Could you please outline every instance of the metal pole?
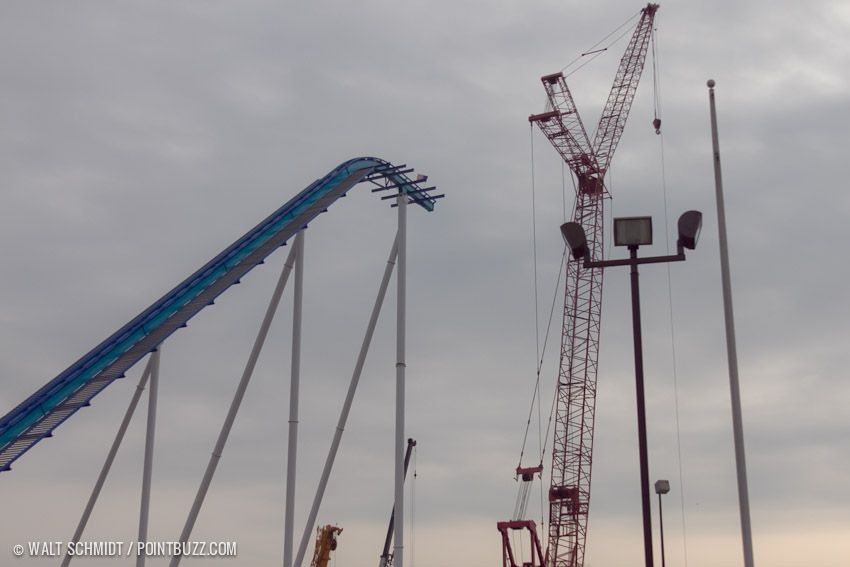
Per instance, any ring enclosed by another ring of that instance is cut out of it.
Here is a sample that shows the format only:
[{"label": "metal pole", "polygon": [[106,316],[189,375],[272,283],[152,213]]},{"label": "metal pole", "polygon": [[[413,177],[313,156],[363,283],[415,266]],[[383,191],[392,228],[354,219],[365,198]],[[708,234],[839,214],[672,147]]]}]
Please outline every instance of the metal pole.
[{"label": "metal pole", "polygon": [[[158,385],[160,354],[160,346],[151,354],[151,367],[147,422],[144,457],[142,491],[138,537],[138,542],[143,543],[147,540],[152,470],[158,391]],[[144,567],[146,555],[143,548],[137,555],[136,562],[137,567]]]},{"label": "metal pole", "polygon": [[[294,246],[287,258],[269,304],[256,339],[224,422],[221,429],[191,509],[179,539],[180,542],[187,542],[190,535],[216,469],[240,405],[266,338],[292,268],[295,255]],[[182,559],[182,555],[175,555],[169,563],[169,567],[177,567]]]},{"label": "metal pole", "polygon": [[284,567],[292,567],[294,509],[299,411],[299,403],[301,336],[304,259],[304,229],[296,235],[295,242],[296,258],[295,275],[291,367],[290,401],[289,408],[289,427],[287,461],[286,494],[284,532],[284,556],[283,563]]},{"label": "metal pole", "polygon": [[[152,357],[150,357],[145,367],[141,377],[120,425],[117,433],[94,487],[71,541],[75,543],[79,541],[86,526],[118,451],[136,407],[147,382],[151,371]],[[60,567],[67,567],[74,556],[70,555],[65,555]]]},{"label": "metal pole", "polygon": [[745,567],[754,567],[754,561],[750,517],[744,441],[734,321],[725,214],[715,102],[714,80],[710,80],[706,83],[709,88],[710,112],[712,135],[713,157],[716,191],[721,269],[726,331],[727,356],[729,373],[734,443],[735,450],[740,516]]},{"label": "metal pole", "polygon": [[662,563],[662,567],[666,567],[665,557],[664,538],[663,523],[663,519],[662,502],[661,493],[658,494],[659,504],[659,515],[660,533],[661,555]]},{"label": "metal pole", "polygon": [[640,464],[641,496],[642,501],[645,560],[646,567],[653,567],[653,543],[651,527],[650,488],[649,476],[644,386],[639,288],[637,261],[637,246],[629,246],[631,263],[631,293],[632,309],[637,406]]},{"label": "metal pole", "polygon": [[404,509],[404,465],[405,439],[404,429],[405,423],[405,377],[406,285],[406,252],[407,196],[402,190],[398,197],[398,233],[397,304],[397,352],[396,375],[396,413],[395,436],[395,515],[394,519],[395,529],[394,560],[395,567],[403,567]]},{"label": "metal pole", "polygon": [[[389,559],[389,549],[393,538],[394,526],[395,508],[393,508],[390,518],[384,545],[379,563],[379,567],[386,567]],[[404,462],[405,479],[408,469],[409,463],[413,448],[416,444],[415,440],[410,437],[407,441],[407,447]]]},{"label": "metal pole", "polygon": [[366,332],[359,352],[343,406],[313,502],[297,553],[294,566],[301,567],[321,503],[350,411],[354,396],[356,392],[377,322],[395,264],[399,240],[395,237],[379,288],[378,294],[368,323]]}]

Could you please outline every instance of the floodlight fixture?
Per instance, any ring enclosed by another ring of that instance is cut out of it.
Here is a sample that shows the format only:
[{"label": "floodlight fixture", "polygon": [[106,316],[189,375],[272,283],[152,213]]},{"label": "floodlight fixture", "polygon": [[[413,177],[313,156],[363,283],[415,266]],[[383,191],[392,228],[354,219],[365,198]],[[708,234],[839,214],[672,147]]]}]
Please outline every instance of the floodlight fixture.
[{"label": "floodlight fixture", "polygon": [[576,222],[568,222],[561,225],[560,229],[563,237],[570,249],[574,258],[578,260],[587,256],[588,251],[586,237],[584,230],[580,224]]},{"label": "floodlight fixture", "polygon": [[643,216],[639,217],[623,217],[614,219],[614,240],[615,246],[624,246],[633,247],[652,244],[652,219],[648,216]]},{"label": "floodlight fixture", "polygon": [[678,221],[679,245],[692,250],[695,249],[698,238],[701,230],[702,222],[702,212],[694,210],[688,210],[680,216]]},{"label": "floodlight fixture", "polygon": [[702,225],[702,212],[694,210],[690,210],[683,213],[678,220],[677,254],[638,258],[637,253],[640,245],[651,245],[653,240],[652,229],[652,218],[648,216],[622,217],[614,219],[614,245],[629,247],[630,255],[628,259],[595,260],[591,258],[584,229],[580,223],[574,221],[565,223],[560,226],[561,233],[575,260],[583,261],[584,268],[600,268],[616,266],[679,261],[685,260],[685,249],[695,249]]}]

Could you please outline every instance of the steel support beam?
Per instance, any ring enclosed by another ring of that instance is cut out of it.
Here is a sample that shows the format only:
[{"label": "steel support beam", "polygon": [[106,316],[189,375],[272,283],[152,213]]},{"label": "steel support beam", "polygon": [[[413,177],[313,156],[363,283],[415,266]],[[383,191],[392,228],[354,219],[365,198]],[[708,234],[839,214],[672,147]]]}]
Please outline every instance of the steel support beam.
[{"label": "steel support beam", "polygon": [[[150,376],[153,357],[152,355],[145,367],[120,425],[118,431],[99,474],[93,489],[71,541],[75,543],[80,540],[113,463],[133,415]],[[67,567],[74,556],[70,555],[65,555],[60,567]]]},{"label": "steel support beam", "polygon": [[304,229],[296,234],[294,247],[296,256],[295,274],[292,343],[289,415],[287,455],[287,465],[284,534],[284,554],[283,563],[284,567],[292,567],[293,550],[294,507],[297,457],[297,441],[298,435],[301,339],[303,296],[304,246]]},{"label": "steel support beam", "polygon": [[[188,541],[225,446],[249,382],[251,378],[258,359],[293,266],[295,255],[295,246],[286,259],[282,272],[272,296],[236,391],[221,429],[190,511],[179,539],[180,543]],[[182,559],[182,555],[175,555],[169,563],[169,567],[177,567]]]},{"label": "steel support beam", "polygon": [[395,526],[394,561],[395,567],[403,567],[404,515],[404,465],[405,443],[405,374],[406,364],[405,360],[406,336],[406,264],[407,260],[406,245],[407,207],[408,196],[402,191],[398,197],[398,255],[397,278],[397,329],[396,398],[395,449],[395,492],[394,522]]},{"label": "steel support beam", "polygon": [[[151,365],[147,423],[145,443],[142,489],[138,535],[138,542],[143,543],[147,541],[153,457],[155,435],[160,357],[160,346],[151,354]],[[137,555],[136,562],[136,567],[145,567],[145,552],[142,548]]]},{"label": "steel support beam", "polygon": [[300,567],[303,561],[310,540],[317,516],[347,421],[353,401],[360,379],[367,355],[393,270],[395,265],[398,248],[398,236],[395,237],[379,288],[378,294],[369,319],[365,335],[359,352],[331,445],[324,466],[305,528],[299,546],[295,561],[294,567]]}]

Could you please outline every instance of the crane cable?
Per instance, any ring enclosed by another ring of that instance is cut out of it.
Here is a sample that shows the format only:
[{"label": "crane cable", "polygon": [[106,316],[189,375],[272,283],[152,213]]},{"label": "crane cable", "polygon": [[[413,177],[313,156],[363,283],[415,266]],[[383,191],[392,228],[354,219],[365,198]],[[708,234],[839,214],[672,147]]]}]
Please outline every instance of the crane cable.
[{"label": "crane cable", "polygon": [[[558,271],[558,275],[554,289],[554,294],[547,324],[547,330],[544,339],[544,347],[540,359],[540,366],[542,366],[543,357],[551,328],[552,321],[560,287],[561,275],[566,272],[567,264],[567,246],[565,245],[563,249],[561,261]],[[545,454],[545,447],[548,446],[548,441],[555,410],[557,397],[557,384],[552,396],[546,431],[543,441],[543,448],[541,452],[540,465],[543,465]],[[563,222],[567,221],[566,204],[566,187],[565,178],[566,178],[564,161],[561,162],[561,170],[563,213]],[[543,512],[544,506],[542,472],[540,485],[541,499],[541,528],[545,527],[545,523],[543,517]],[[576,181],[571,171],[570,178],[573,185],[574,194],[577,194],[578,189],[576,185]],[[548,550],[548,532],[544,528],[543,531],[547,539],[545,545]]]},{"label": "crane cable", "polygon": [[[567,253],[567,247],[565,243],[562,255],[561,263],[555,288],[555,294],[550,311],[548,327],[547,328],[547,339],[551,324],[558,292],[560,285],[560,277],[566,271]],[[553,420],[557,397],[557,390],[553,395],[544,442],[544,446],[548,444],[549,434]],[[563,220],[565,223],[567,219],[566,212],[566,196],[565,173],[564,163],[562,161],[562,189],[563,211]],[[578,188],[574,177],[571,171],[570,178],[573,186],[574,194],[578,194]],[[541,456],[541,463],[542,465],[543,456]]]},{"label": "crane cable", "polygon": [[573,74],[591,62],[618,42],[626,35],[632,31],[631,28],[627,28],[618,36],[604,47],[599,49],[596,48],[609,38],[627,26],[642,14],[642,9],[635,14],[628,18],[627,20],[588,49],[575,58],[560,70],[562,73],[586,56],[591,55],[589,59],[577,67],[564,74],[565,78]]},{"label": "crane cable", "polygon": [[[583,58],[587,56],[592,56],[577,67],[564,74],[565,78],[570,76],[600,56],[620,41],[626,35],[632,31],[632,28],[627,28],[604,47],[597,49],[600,44],[627,26],[642,14],[642,10],[640,10],[596,43],[575,58],[559,70],[563,73]],[[544,102],[544,107],[548,110],[552,110],[548,96]]]},{"label": "crane cable", "polygon": [[[539,396],[540,364],[536,362],[540,354],[539,327],[538,271],[537,254],[536,221],[536,193],[534,155],[534,138],[533,125],[529,123],[531,189],[532,221],[533,265],[534,297],[535,346],[536,364],[536,379],[519,458],[518,468],[521,467],[536,399],[538,408],[538,442],[540,445],[540,409]],[[519,488],[512,518],[516,520],[521,519],[525,514],[528,498],[529,486],[524,481]],[[541,512],[542,510],[542,494],[541,496]],[[539,445],[541,452],[543,447]]]},{"label": "crane cable", "polygon": [[[553,296],[542,346],[540,346],[539,329],[538,270],[536,248],[536,199],[533,133],[532,126],[530,139],[532,202],[533,245],[534,253],[535,311],[536,363],[536,377],[534,390],[531,401],[518,462],[518,466],[521,466],[528,440],[535,404],[538,409],[538,423],[539,465],[543,464],[545,449],[551,427],[556,398],[553,394],[553,401],[549,417],[545,436],[542,435],[542,407],[540,399],[540,382],[542,369],[549,338],[562,275],[566,259],[566,246],[564,249],[554,288]],[[565,174],[562,169],[562,196],[564,207],[564,218],[566,221],[566,203]],[[540,492],[541,527],[545,524],[543,519],[544,503],[543,485],[541,480]],[[515,503],[514,516],[525,511],[520,509],[520,501],[523,497],[521,490]],[[575,189],[575,180],[570,177],[573,182]]]},{"label": "crane cable", "polygon": [[[536,379],[535,386],[530,406],[521,448],[518,465],[521,466],[528,438],[535,402],[539,408],[540,390],[540,380],[543,362],[551,330],[551,326],[561,278],[563,270],[559,268],[555,286],[555,290],[544,337],[542,349],[539,344],[539,325],[537,291],[536,233],[536,214],[534,210],[534,168],[533,145],[533,130],[532,128],[531,145],[532,183],[532,200],[534,235],[534,248],[535,312],[535,327],[537,343]],[[541,439],[541,451],[540,455],[541,463],[545,452],[545,443],[543,439],[548,440],[548,426],[547,435]],[[566,245],[561,260],[561,268],[566,258]],[[552,417],[550,412],[549,422],[551,426]],[[542,423],[539,429],[539,435],[542,431]]]},{"label": "crane cable", "polygon": [[[668,306],[671,343],[672,368],[676,432],[677,456],[681,520],[682,526],[684,566],[688,566],[687,543],[687,534],[685,512],[684,482],[681,437],[678,382],[673,300],[672,295],[672,281],[670,264],[667,263]],[[662,185],[664,206],[665,234],[669,234],[668,207],[664,137],[663,133],[660,128],[661,94],[660,74],[658,70],[657,28],[654,28],[651,35],[652,56],[653,64],[653,98],[654,116],[653,125],[659,135]],[[665,239],[668,255],[670,252],[669,239]]]},{"label": "crane cable", "polygon": [[[540,351],[539,326],[538,272],[536,226],[536,204],[534,174],[533,131],[533,125],[529,123],[531,142],[532,195],[533,242],[534,262],[534,300],[535,322],[536,360],[536,372],[537,376],[535,388],[536,392],[538,412],[538,447],[541,457],[541,464],[543,455],[540,395],[539,380],[542,364]],[[542,494],[541,496],[541,507],[542,505]]]},{"label": "crane cable", "polygon": [[[542,412],[540,379],[543,361],[543,355],[540,350],[539,343],[539,338],[537,340],[536,376],[535,383],[538,419],[538,449],[540,457],[539,463],[542,468],[544,451],[544,441],[542,435]],[[537,274],[538,270],[536,252],[536,220],[534,233],[535,243],[535,334],[539,337],[539,320],[538,279]],[[542,469],[539,474],[540,520],[542,529],[544,525],[544,498],[542,476]],[[545,346],[548,341],[549,329],[547,325],[547,331],[544,338],[544,343],[543,350],[545,353]],[[529,124],[532,134],[532,151],[533,149],[533,126]],[[534,215],[536,216],[536,208],[533,202]],[[531,557],[533,557],[533,550],[530,550]],[[557,294],[557,283],[555,289]],[[532,161],[532,170],[534,165]]]}]

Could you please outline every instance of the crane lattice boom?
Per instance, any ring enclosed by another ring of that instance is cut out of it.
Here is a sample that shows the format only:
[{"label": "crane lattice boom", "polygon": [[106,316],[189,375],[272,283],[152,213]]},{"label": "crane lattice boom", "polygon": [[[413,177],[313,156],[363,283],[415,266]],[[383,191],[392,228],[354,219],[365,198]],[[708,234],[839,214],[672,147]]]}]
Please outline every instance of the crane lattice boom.
[{"label": "crane lattice boom", "polygon": [[[586,269],[578,260],[568,257],[559,375],[557,388],[549,502],[548,545],[544,562],[551,567],[579,567],[583,565],[590,495],[603,274],[601,269]],[[619,65],[614,82],[591,143],[562,72],[541,77],[548,100],[547,111],[530,117],[564,159],[577,180],[577,192],[573,220],[584,228],[590,261],[601,260],[603,255],[603,206],[605,197],[610,197],[604,180],[614,152],[623,132],[643,69],[658,5],[650,3],[645,7]],[[514,555],[503,532],[503,564],[512,567]],[[528,530],[535,534],[534,522],[529,520]],[[532,567],[540,564],[532,558]]]}]

